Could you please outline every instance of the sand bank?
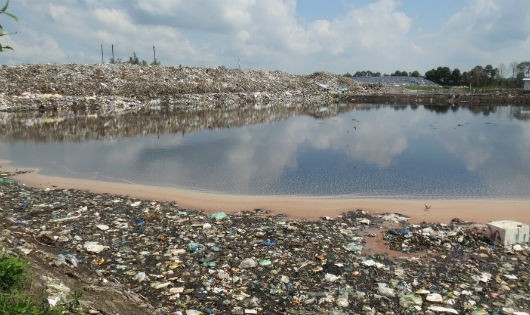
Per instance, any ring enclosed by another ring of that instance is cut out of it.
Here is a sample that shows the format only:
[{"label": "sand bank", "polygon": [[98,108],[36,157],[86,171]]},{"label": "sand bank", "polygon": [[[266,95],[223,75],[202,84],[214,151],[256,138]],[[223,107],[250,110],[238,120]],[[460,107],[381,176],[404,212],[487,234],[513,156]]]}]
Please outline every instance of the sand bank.
[{"label": "sand bank", "polygon": [[[222,194],[164,187],[97,181],[93,180],[66,178],[49,176],[32,172],[15,176],[14,178],[24,184],[32,187],[88,190],[97,193],[106,193],[129,196],[148,200],[175,201],[183,208],[198,209],[207,212],[223,211],[228,212],[257,209],[266,209],[276,213],[282,213],[294,218],[316,219],[323,216],[335,216],[349,210],[363,209],[372,213],[378,213],[397,212],[411,217],[411,222],[435,222],[446,223],[455,218],[481,223],[485,223],[491,221],[508,219],[530,224],[530,200],[478,199],[431,199],[427,200],[413,199],[342,198],[328,197],[272,196],[257,196]],[[431,207],[427,211],[425,204]]]}]

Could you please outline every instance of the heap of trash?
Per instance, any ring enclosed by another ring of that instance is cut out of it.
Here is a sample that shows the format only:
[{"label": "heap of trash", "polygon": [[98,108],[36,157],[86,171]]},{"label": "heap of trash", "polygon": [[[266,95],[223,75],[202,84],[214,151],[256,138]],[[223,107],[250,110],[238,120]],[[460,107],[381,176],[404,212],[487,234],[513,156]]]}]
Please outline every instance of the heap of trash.
[{"label": "heap of trash", "polygon": [[[130,197],[51,188],[41,189],[26,187],[11,179],[6,172],[0,179],[2,244],[25,258],[45,264],[50,272],[61,268],[64,277],[91,278],[91,286],[101,289],[121,286],[129,295],[134,294],[137,305],[136,314],[423,314],[527,314],[530,309],[530,251],[527,243],[504,247],[484,237],[483,226],[455,219],[447,224],[410,224],[407,217],[392,213],[377,215],[354,209],[337,217],[325,217],[315,221],[296,219],[259,210],[232,213],[220,212],[208,214],[197,210],[181,208],[177,203],[135,199]],[[81,301],[91,314],[108,313],[101,301]],[[60,304],[63,297],[55,293],[48,300]],[[385,239],[385,245],[379,250],[372,240]],[[398,253],[391,257],[385,251]]]},{"label": "heap of trash", "polygon": [[161,66],[144,66],[125,64],[79,65],[47,65],[30,65],[0,66],[0,111],[55,110],[59,111],[92,109],[109,113],[117,113],[145,108],[170,108],[184,111],[189,110],[235,109],[253,106],[288,106],[293,103],[304,103],[309,104],[326,102],[328,98],[347,93],[358,95],[377,93],[392,88],[377,84],[362,84],[345,77],[324,72],[317,72],[310,75],[294,75],[279,71],[243,70],[222,67],[214,68],[169,67]]}]

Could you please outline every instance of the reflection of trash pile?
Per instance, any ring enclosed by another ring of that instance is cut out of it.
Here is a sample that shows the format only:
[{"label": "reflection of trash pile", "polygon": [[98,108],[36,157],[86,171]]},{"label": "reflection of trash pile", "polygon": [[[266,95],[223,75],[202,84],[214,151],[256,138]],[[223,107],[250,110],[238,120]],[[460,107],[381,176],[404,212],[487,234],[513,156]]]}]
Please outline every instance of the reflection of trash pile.
[{"label": "reflection of trash pile", "polygon": [[0,85],[2,89],[0,96],[0,110],[19,110],[89,108],[112,112],[126,111],[146,107],[168,107],[188,110],[225,108],[238,108],[248,106],[289,106],[292,102],[313,103],[321,103],[325,96],[320,86],[326,86],[326,90],[333,93],[369,94],[383,89],[382,85],[366,85],[338,75],[320,72],[305,76],[288,74],[280,71],[237,70],[220,67],[213,69],[200,68],[123,65],[20,65],[11,67],[5,66],[0,68]]},{"label": "reflection of trash pile", "polygon": [[230,128],[283,120],[295,115],[308,114],[318,117],[327,117],[334,116],[352,109],[358,106],[351,104],[329,104],[324,112],[320,112],[321,106],[304,106],[299,104],[291,107],[266,107],[258,109],[253,107],[249,108],[228,110],[190,111],[177,111],[149,109],[125,112],[118,115],[109,115],[99,112],[92,112],[74,113],[47,111],[43,113],[39,112],[16,112],[12,113],[0,112],[0,138],[7,140],[30,140],[39,142],[58,141],[80,141],[98,139],[113,139],[148,134],[187,133],[198,130],[216,128]]},{"label": "reflection of trash pile", "polygon": [[[529,247],[524,244],[504,248],[483,241],[477,226],[455,220],[448,224],[408,224],[406,216],[394,215],[374,216],[361,211],[349,212],[336,218],[325,217],[317,221],[294,220],[280,215],[272,215],[260,210],[230,214],[219,212],[210,215],[179,207],[176,203],[138,200],[127,197],[68,190],[28,188],[4,177],[0,185],[3,229],[11,233],[5,242],[19,253],[50,264],[51,269],[64,268],[66,273],[98,279],[97,286],[104,287],[121,284],[132,293],[145,297],[144,303],[157,306],[156,314],[352,314],[437,314],[521,314],[530,309],[530,258]],[[373,237],[383,233],[392,248],[418,253],[392,260],[381,254],[365,254],[366,237]]]}]

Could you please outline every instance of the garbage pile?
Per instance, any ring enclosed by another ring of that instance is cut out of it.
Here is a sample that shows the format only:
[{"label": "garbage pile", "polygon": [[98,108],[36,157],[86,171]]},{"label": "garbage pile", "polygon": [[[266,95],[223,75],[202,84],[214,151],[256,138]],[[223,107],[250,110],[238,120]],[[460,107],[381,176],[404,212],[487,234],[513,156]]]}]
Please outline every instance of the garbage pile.
[{"label": "garbage pile", "polygon": [[[454,220],[448,225],[433,224],[409,225],[406,217],[394,214],[372,215],[360,210],[351,211],[335,218],[325,217],[317,221],[297,220],[259,210],[232,213],[218,212],[210,214],[191,209],[184,209],[174,202],[159,202],[105,194],[96,194],[77,190],[41,189],[25,187],[3,174],[0,183],[2,229],[10,231],[12,236],[4,242],[22,255],[41,255],[51,268],[65,268],[89,274],[98,279],[98,286],[125,285],[130,291],[146,298],[159,314],[434,314],[527,314],[530,309],[530,251],[527,244],[504,248],[485,242],[470,223]],[[386,237],[390,247],[405,252],[401,258],[391,258],[379,253],[367,254],[368,239],[379,235]],[[95,303],[91,313],[103,312]]]},{"label": "garbage pile", "polygon": [[485,247],[494,246],[498,244],[491,244],[491,242],[485,233],[485,225],[474,224],[467,222],[462,222],[455,218],[450,224],[428,224],[405,226],[398,228],[390,228],[387,232],[384,237],[388,242],[390,248],[394,250],[410,253],[428,250],[441,250],[454,251],[460,248],[471,247]]},{"label": "garbage pile", "polygon": [[366,94],[383,91],[390,88],[379,85],[362,84],[341,76],[322,72],[318,72],[311,75],[293,75],[278,71],[240,70],[221,67],[213,69],[209,68],[142,66],[126,64],[112,65],[41,65],[30,65],[0,66],[0,111],[47,110],[64,110],[89,108],[106,112],[116,113],[150,107],[162,107],[183,110],[203,110],[244,108],[250,106],[288,106],[292,103],[322,103],[332,94],[343,93]]}]

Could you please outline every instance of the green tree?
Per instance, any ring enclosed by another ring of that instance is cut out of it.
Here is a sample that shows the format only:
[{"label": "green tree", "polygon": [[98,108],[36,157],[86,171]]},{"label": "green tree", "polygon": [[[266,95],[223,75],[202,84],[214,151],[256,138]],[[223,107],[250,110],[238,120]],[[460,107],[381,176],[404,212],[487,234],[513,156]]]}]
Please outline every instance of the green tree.
[{"label": "green tree", "polygon": [[[4,14],[10,17],[16,21],[18,21],[18,19],[16,16],[9,12],[7,12],[8,7],[9,3],[9,0],[7,0],[7,1],[4,6],[0,9],[0,15]],[[13,48],[9,46],[5,45],[3,45],[0,41],[0,52],[7,49],[13,50]],[[7,35],[9,34],[5,33],[3,28],[1,24],[0,26],[0,37]]]},{"label": "green tree", "polygon": [[495,68],[494,69],[492,65],[486,65],[486,67],[484,69],[485,72],[489,82],[491,85],[498,77],[499,73],[499,69]]},{"label": "green tree", "polygon": [[393,76],[408,76],[408,72],[404,71],[402,71],[396,70],[395,72],[390,75]]},{"label": "green tree", "polygon": [[436,69],[432,69],[426,72],[425,74],[425,78],[432,81],[442,85],[448,85],[452,84],[452,82],[451,71],[449,67],[439,67]]},{"label": "green tree", "polygon": [[449,67],[438,67],[437,69],[438,75],[440,79],[441,84],[445,85],[449,85],[452,83],[451,76],[451,71]]},{"label": "green tree", "polygon": [[525,76],[530,77],[530,62],[528,61],[524,61],[526,62],[522,62],[517,65],[517,75],[515,75],[519,78],[524,78]]},{"label": "green tree", "polygon": [[451,73],[451,80],[453,85],[458,85],[462,84],[462,75],[459,69],[457,68],[455,68]]},{"label": "green tree", "polygon": [[419,71],[416,70],[412,72],[409,74],[411,77],[420,77],[421,75]]},{"label": "green tree", "polygon": [[145,60],[140,60],[137,56],[135,52],[133,52],[133,56],[129,57],[129,61],[128,62],[129,64],[138,65],[148,65],[147,61]]},{"label": "green tree", "polygon": [[129,57],[129,62],[130,64],[139,65],[140,63],[140,61],[135,52],[133,52],[133,56]]},{"label": "green tree", "polygon": [[477,65],[471,71],[463,73],[463,83],[470,86],[479,87],[487,85],[488,81],[488,75],[484,67]]},{"label": "green tree", "polygon": [[381,75],[381,73],[379,72],[373,72],[369,70],[367,71],[358,71],[352,76],[355,77],[380,77]]}]

